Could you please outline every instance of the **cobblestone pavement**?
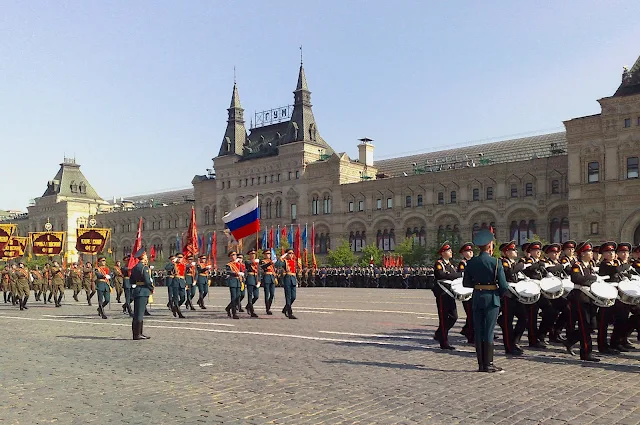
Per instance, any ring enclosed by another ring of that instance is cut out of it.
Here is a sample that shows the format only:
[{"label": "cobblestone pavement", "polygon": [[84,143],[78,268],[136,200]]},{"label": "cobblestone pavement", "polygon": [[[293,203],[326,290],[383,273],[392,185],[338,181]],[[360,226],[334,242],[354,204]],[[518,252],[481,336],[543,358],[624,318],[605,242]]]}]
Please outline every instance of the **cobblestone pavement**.
[{"label": "cobblestone pavement", "polygon": [[241,313],[241,320],[229,320],[223,310],[229,294],[225,288],[211,288],[208,310],[188,311],[184,320],[174,319],[166,307],[166,288],[157,288],[152,314],[145,322],[145,332],[152,340],[132,342],[130,320],[115,301],[107,310],[108,320],[99,319],[95,307],[73,301],[68,291],[62,309],[33,302],[33,294],[27,312],[0,303],[2,342],[0,353],[0,423],[31,424],[55,423],[182,424],[422,424],[489,423],[512,424],[640,424],[640,351],[606,358],[599,364],[586,364],[565,354],[560,347],[528,352],[523,358],[509,359],[498,353],[496,363],[507,370],[502,374],[477,374],[474,348],[464,343],[459,333],[462,318],[452,332],[456,352],[442,352],[432,338],[438,319],[431,291],[374,289],[300,288],[294,310],[299,320],[287,320],[280,312],[284,296],[279,287],[273,316],[265,316],[263,300],[258,301],[258,320]]}]

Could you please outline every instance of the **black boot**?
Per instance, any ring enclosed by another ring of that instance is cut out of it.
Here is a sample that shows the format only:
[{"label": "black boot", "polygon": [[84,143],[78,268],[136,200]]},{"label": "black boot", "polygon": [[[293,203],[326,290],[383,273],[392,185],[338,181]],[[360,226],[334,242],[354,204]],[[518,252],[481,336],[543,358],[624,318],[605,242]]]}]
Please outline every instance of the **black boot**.
[{"label": "black boot", "polygon": [[493,362],[494,350],[494,346],[492,342],[483,343],[485,348],[484,351],[485,358],[484,361],[487,371],[487,372],[491,373],[502,372],[503,369],[494,365]]},{"label": "black boot", "polygon": [[74,291],[73,298],[76,302],[79,302],[78,297],[78,293]]},{"label": "black boot", "polygon": [[23,300],[22,302],[22,306],[25,310],[28,309],[26,305],[29,297],[30,296],[26,295]]},{"label": "black boot", "polygon": [[148,310],[146,306],[145,309],[145,310],[143,314],[145,316],[151,316],[150,312]]},{"label": "black boot", "polygon": [[272,313],[270,309],[271,305],[271,302],[267,301],[265,301],[266,313],[268,315],[272,315]]},{"label": "black boot", "polygon": [[235,319],[239,319],[239,315],[238,317],[236,309],[236,304],[234,303],[233,302],[231,306],[232,314],[232,318]]},{"label": "black boot", "polygon": [[175,303],[171,302],[170,305],[171,310],[174,317],[177,317],[177,305],[176,307]]},{"label": "black boot", "polygon": [[144,335],[143,332],[143,321],[140,321],[138,326],[139,332],[139,336],[140,334],[141,339],[150,339],[150,337]]},{"label": "black boot", "polygon": [[91,298],[90,294],[87,294],[87,302],[89,306],[92,306],[91,299]]},{"label": "black boot", "polygon": [[296,319],[298,318],[293,315],[291,304],[290,306],[289,304],[288,309],[288,318],[291,319]]},{"label": "black boot", "polygon": [[478,363],[479,367],[478,371],[481,372],[487,372],[487,371],[484,360],[484,345],[487,343],[475,341],[475,343],[477,358]]},{"label": "black boot", "polygon": [[196,310],[194,306],[193,307],[192,299],[190,299],[189,302],[190,310]]},{"label": "black boot", "polygon": [[122,310],[123,314],[127,312],[127,303],[125,302],[122,306]]},{"label": "black boot", "polygon": [[[228,317],[232,317],[231,314],[232,305],[230,302],[230,305],[229,303],[225,309],[226,313],[227,313]],[[234,310],[234,315],[235,313],[235,308]]]},{"label": "black boot", "polygon": [[4,299],[4,303],[7,303],[7,293],[5,292],[3,292]]},{"label": "black boot", "polygon": [[247,306],[250,307],[250,315],[252,318],[256,318],[260,317],[256,314],[252,304]]},{"label": "black boot", "polygon": [[133,340],[141,340],[139,328],[139,322],[135,320],[132,321],[132,326]]},{"label": "black boot", "polygon": [[285,305],[282,310],[282,313],[285,314],[286,317],[289,317],[289,314],[288,305]]},{"label": "black boot", "polygon": [[61,307],[61,302],[63,295],[64,294],[60,293],[57,299],[56,307]]},{"label": "black boot", "polygon": [[179,307],[180,306],[176,306],[176,311],[179,319],[180,318],[185,318],[185,317],[182,313]]},{"label": "black boot", "polygon": [[96,291],[93,291],[89,294],[88,299],[89,305],[91,305],[91,300],[94,295],[95,295]]},{"label": "black boot", "polygon": [[22,311],[24,308],[23,304],[23,300],[21,299],[19,299],[19,309]]}]

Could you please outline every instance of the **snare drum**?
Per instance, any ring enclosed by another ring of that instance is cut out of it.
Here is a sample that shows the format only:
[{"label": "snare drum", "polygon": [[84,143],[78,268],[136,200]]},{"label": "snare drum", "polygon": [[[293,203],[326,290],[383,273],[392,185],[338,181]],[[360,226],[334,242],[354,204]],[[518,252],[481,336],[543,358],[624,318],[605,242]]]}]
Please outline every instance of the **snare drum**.
[{"label": "snare drum", "polygon": [[640,282],[635,280],[626,280],[620,282],[618,286],[618,297],[620,300],[622,302],[629,305],[640,305]]},{"label": "snare drum", "polygon": [[473,292],[473,288],[468,288],[461,285],[463,284],[457,284],[451,283],[451,290],[452,294],[456,300],[463,301],[467,301],[471,299]]},{"label": "snare drum", "polygon": [[547,277],[540,280],[539,282],[541,294],[548,299],[556,299],[563,295],[563,286],[562,282],[559,278],[555,277]]},{"label": "snare drum", "polygon": [[570,293],[574,288],[575,286],[573,282],[572,282],[570,278],[565,278],[561,280],[562,284],[563,291],[562,296],[563,298],[567,298]]},{"label": "snare drum", "polygon": [[510,291],[514,294],[519,301],[524,304],[533,304],[539,300],[541,292],[540,290],[540,286],[534,282],[529,280],[525,280],[514,284],[510,284],[509,287]]},{"label": "snare drum", "polygon": [[611,285],[611,284],[599,281],[596,281],[589,287],[584,286],[580,288],[592,300],[592,303],[599,307],[609,307],[613,306],[618,295],[618,289]]}]

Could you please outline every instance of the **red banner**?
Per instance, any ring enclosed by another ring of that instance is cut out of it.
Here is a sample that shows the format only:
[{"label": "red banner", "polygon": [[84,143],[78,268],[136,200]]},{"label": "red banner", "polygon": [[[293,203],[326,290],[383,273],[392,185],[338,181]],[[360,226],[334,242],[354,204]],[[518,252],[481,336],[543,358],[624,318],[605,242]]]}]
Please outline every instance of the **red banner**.
[{"label": "red banner", "polygon": [[15,224],[0,224],[0,252],[4,250],[5,247],[9,242],[12,235],[15,230],[16,226]]},{"label": "red banner", "polygon": [[196,257],[198,254],[198,241],[196,220],[195,211],[194,207],[192,207],[191,215],[191,219],[189,224],[189,228],[187,234],[186,241],[183,245],[183,254],[186,258],[190,255]]},{"label": "red banner", "polygon": [[5,246],[2,252],[2,257],[6,260],[18,258],[24,256],[26,248],[28,241],[28,237],[21,237],[15,236],[10,238],[9,242]]},{"label": "red banner", "polygon": [[50,256],[59,255],[63,252],[64,248],[65,232],[31,232],[29,235],[31,241],[32,253],[36,256]]},{"label": "red banner", "polygon": [[103,228],[78,228],[76,231],[76,250],[80,253],[95,254],[102,252],[109,237],[111,229]]}]

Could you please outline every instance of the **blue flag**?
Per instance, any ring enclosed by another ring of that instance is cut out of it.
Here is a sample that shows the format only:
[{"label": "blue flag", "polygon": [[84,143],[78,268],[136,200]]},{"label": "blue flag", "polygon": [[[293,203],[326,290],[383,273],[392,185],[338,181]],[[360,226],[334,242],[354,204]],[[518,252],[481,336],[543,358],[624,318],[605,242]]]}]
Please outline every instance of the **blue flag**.
[{"label": "blue flag", "polygon": [[277,229],[277,231],[275,237],[275,244],[277,248],[280,248],[281,244],[280,237],[280,227],[278,224]]},{"label": "blue flag", "polygon": [[205,255],[209,256],[211,254],[212,246],[212,234],[209,234],[207,245],[207,254]]},{"label": "blue flag", "polygon": [[289,246],[289,249],[293,249],[294,241],[294,227],[295,226],[291,225],[288,232],[287,238]]},{"label": "blue flag", "polygon": [[265,250],[267,249],[267,231],[266,228],[263,232],[262,239],[262,249]]},{"label": "blue flag", "polygon": [[302,245],[303,249],[307,249],[307,224],[305,224],[305,227],[302,233],[301,237]]}]

